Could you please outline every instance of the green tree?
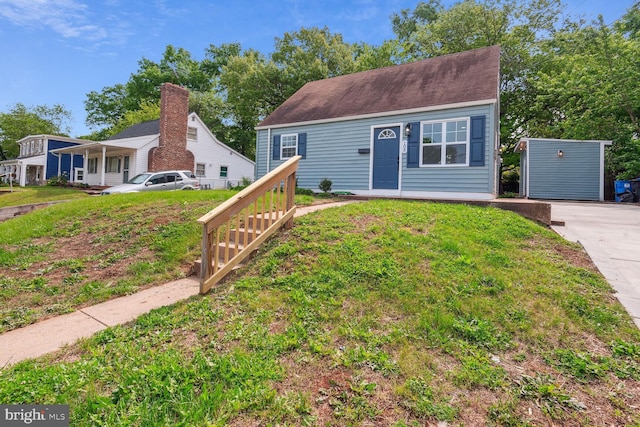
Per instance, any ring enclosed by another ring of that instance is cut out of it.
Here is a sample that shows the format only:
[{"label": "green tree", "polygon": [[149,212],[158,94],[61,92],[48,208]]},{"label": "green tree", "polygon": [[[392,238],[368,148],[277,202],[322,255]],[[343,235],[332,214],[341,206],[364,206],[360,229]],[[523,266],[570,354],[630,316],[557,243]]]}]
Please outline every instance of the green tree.
[{"label": "green tree", "polygon": [[69,123],[72,118],[71,113],[62,106],[57,104],[51,107],[44,105],[39,105],[32,107],[28,107],[21,103],[17,103],[5,113],[0,113],[0,159],[5,160],[17,157],[19,154],[19,148],[17,141],[29,135],[46,134],[68,136],[69,129]]},{"label": "green tree", "polygon": [[156,62],[143,58],[138,63],[139,67],[137,72],[131,75],[126,83],[103,88],[101,92],[92,91],[88,94],[85,103],[87,114],[86,124],[92,128],[114,126],[122,120],[126,113],[141,109],[144,103],[158,103],[160,98],[160,87],[163,83],[168,82],[183,86],[191,91],[200,92],[207,92],[213,88],[214,80],[210,73],[210,62],[205,63],[195,60],[187,50],[167,45],[160,61]]},{"label": "green tree", "polygon": [[555,32],[562,8],[559,0],[531,0],[524,2],[513,0],[489,0],[483,1],[463,0],[446,9],[442,8],[438,2],[420,3],[414,12],[403,11],[402,15],[394,15],[392,21],[403,51],[399,55],[407,60],[416,60],[499,44],[501,48],[500,116],[502,157],[501,173],[518,167],[519,157],[512,152],[515,145],[522,136],[528,134],[530,122],[536,118],[531,115],[530,105],[537,100],[537,86],[532,85],[531,80],[545,61],[540,50],[541,43]]},{"label": "green tree", "polygon": [[255,135],[249,137],[249,130],[253,133],[254,122],[244,125],[242,120],[234,120],[232,110],[226,101],[226,92],[219,86],[221,72],[231,59],[241,55],[242,50],[239,42],[217,46],[211,44],[205,51],[205,58],[201,61],[194,59],[189,52],[184,49],[167,46],[160,61],[155,62],[145,58],[139,61],[138,71],[130,76],[126,83],[103,88],[101,92],[90,91],[85,102],[87,113],[87,124],[94,129],[99,128],[87,137],[96,140],[107,139],[127,127],[140,122],[156,118],[159,114],[157,107],[160,97],[160,87],[165,81],[180,85],[188,89],[190,93],[189,104],[190,111],[197,113],[213,133],[222,141],[251,158],[255,149]]},{"label": "green tree", "polygon": [[275,40],[275,50],[269,58],[254,50],[248,50],[239,55],[228,57],[227,63],[223,66],[219,81],[219,88],[230,113],[228,117],[234,127],[229,131],[235,136],[237,145],[242,153],[253,153],[255,145],[255,126],[307,82],[346,74],[359,70],[355,58],[357,49],[355,45],[344,42],[340,34],[333,34],[326,27],[321,29],[317,28],[302,28],[299,32],[285,33],[283,37]]},{"label": "green tree", "polygon": [[439,0],[429,0],[428,2],[420,1],[413,10],[407,9],[403,9],[398,13],[392,14],[391,21],[393,30],[397,37],[397,42],[403,53],[404,59],[409,61],[427,58],[432,54],[423,50],[424,46],[415,41],[414,37],[419,28],[427,26],[437,21],[439,15],[444,9]]},{"label": "green tree", "polygon": [[548,44],[548,65],[538,73],[536,83],[539,93],[539,101],[535,106],[540,112],[539,117],[545,119],[538,128],[542,136],[573,139],[613,140],[614,144],[608,154],[608,169],[619,178],[634,178],[640,175],[640,145],[637,138],[640,133],[640,88],[637,84],[640,78],[640,41],[635,37],[636,31],[629,31],[629,23],[636,19],[638,12],[636,7],[612,27],[605,25],[601,16],[598,23],[565,32],[559,32]]}]

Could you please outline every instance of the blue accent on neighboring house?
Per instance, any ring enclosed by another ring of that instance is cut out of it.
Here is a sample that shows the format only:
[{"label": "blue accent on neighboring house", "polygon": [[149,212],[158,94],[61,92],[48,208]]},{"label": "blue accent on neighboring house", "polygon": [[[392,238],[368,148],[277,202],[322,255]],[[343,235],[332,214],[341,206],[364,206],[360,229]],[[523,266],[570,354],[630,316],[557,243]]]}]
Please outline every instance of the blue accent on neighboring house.
[{"label": "blue accent on neighboring house", "polygon": [[[79,145],[79,144],[70,142],[60,141],[53,139],[49,139],[48,144],[47,159],[46,164],[45,179],[49,179],[58,175],[58,156],[54,155],[50,151],[55,149]],[[65,173],[68,179],[72,179],[73,169],[71,166],[71,154],[62,154],[61,169],[61,173]],[[79,168],[83,167],[83,160],[82,156],[76,155],[74,158],[73,167],[77,167]]]}]

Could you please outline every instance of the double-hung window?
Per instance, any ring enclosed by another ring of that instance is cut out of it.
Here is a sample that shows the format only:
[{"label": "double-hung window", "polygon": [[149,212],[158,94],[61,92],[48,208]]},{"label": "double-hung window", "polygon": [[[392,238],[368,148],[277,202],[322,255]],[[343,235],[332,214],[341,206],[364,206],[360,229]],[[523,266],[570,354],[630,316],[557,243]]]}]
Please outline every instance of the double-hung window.
[{"label": "double-hung window", "polygon": [[306,158],[307,140],[307,133],[290,133],[292,134],[273,135],[272,146],[272,160],[282,160],[291,158],[297,155],[304,159]]},{"label": "double-hung window", "polygon": [[421,165],[426,166],[453,166],[460,165],[465,166],[469,164],[468,156],[469,150],[469,118],[423,122],[422,126],[421,157]]},{"label": "double-hung window", "polygon": [[97,170],[98,158],[93,157],[95,158],[88,158],[87,161],[87,170],[88,174],[97,174]]},{"label": "double-hung window", "polygon": [[280,158],[283,159],[294,157],[297,153],[298,143],[298,134],[289,134],[287,135],[281,135],[281,154]]},{"label": "double-hung window", "polygon": [[120,160],[117,156],[113,156],[111,157],[107,157],[106,159],[105,172],[108,173],[120,173]]}]

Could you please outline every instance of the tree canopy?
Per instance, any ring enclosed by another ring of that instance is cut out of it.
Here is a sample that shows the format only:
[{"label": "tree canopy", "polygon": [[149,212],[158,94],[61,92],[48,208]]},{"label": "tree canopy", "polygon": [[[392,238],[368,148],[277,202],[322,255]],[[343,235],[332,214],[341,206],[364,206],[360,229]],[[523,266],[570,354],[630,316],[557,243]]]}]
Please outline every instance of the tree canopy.
[{"label": "tree canopy", "polygon": [[517,168],[519,158],[512,149],[522,136],[603,139],[614,139],[614,147],[609,158],[612,171],[620,176],[640,174],[640,169],[630,159],[637,150],[639,90],[637,86],[639,68],[640,19],[637,2],[616,24],[608,26],[601,22],[588,24],[567,18],[560,0],[462,0],[446,8],[439,0],[419,1],[413,9],[403,9],[389,16],[395,37],[376,46],[360,42],[348,43],[327,28],[303,28],[274,39],[274,52],[269,55],[232,43],[206,47],[203,60],[197,60],[186,50],[168,45],[158,63],[145,58],[139,61],[139,68],[128,81],[88,93],[86,103],[87,123],[94,128],[108,128],[95,134],[96,138],[107,137],[125,125],[149,116],[151,105],[157,105],[160,85],[165,82],[177,83],[190,90],[190,106],[220,139],[249,157],[254,155],[256,125],[303,85],[310,81],[498,44],[501,48],[500,125],[503,162],[502,171]]},{"label": "tree canopy", "polygon": [[50,134],[55,135],[68,136],[69,128],[69,123],[72,117],[70,112],[60,105],[55,105],[51,107],[44,105],[40,105],[28,107],[21,103],[18,103],[13,106],[5,113],[0,113],[0,160],[5,160],[17,157],[19,154],[19,148],[17,141],[29,135],[40,134]]}]

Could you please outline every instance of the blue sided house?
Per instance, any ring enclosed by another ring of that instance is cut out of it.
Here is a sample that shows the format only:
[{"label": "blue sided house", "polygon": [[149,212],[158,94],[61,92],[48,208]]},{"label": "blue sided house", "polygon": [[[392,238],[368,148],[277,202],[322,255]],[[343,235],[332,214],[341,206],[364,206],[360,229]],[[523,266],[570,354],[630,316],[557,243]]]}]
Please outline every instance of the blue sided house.
[{"label": "blue sided house", "polygon": [[498,177],[500,47],[493,46],[485,48],[307,83],[257,126],[256,174],[258,179],[294,155],[302,156],[298,171],[298,186],[318,191],[319,182],[325,178],[332,181],[332,191],[349,192],[355,195],[453,199],[491,199],[496,196]]},{"label": "blue sided house", "polygon": [[17,158],[0,162],[0,179],[6,181],[10,180],[18,182],[20,186],[31,185],[44,185],[48,179],[61,174],[65,175],[69,181],[75,180],[76,174],[81,173],[83,165],[83,157],[70,154],[60,154],[52,151],[58,149],[86,144],[92,141],[52,135],[30,135],[18,141],[20,153]]}]

